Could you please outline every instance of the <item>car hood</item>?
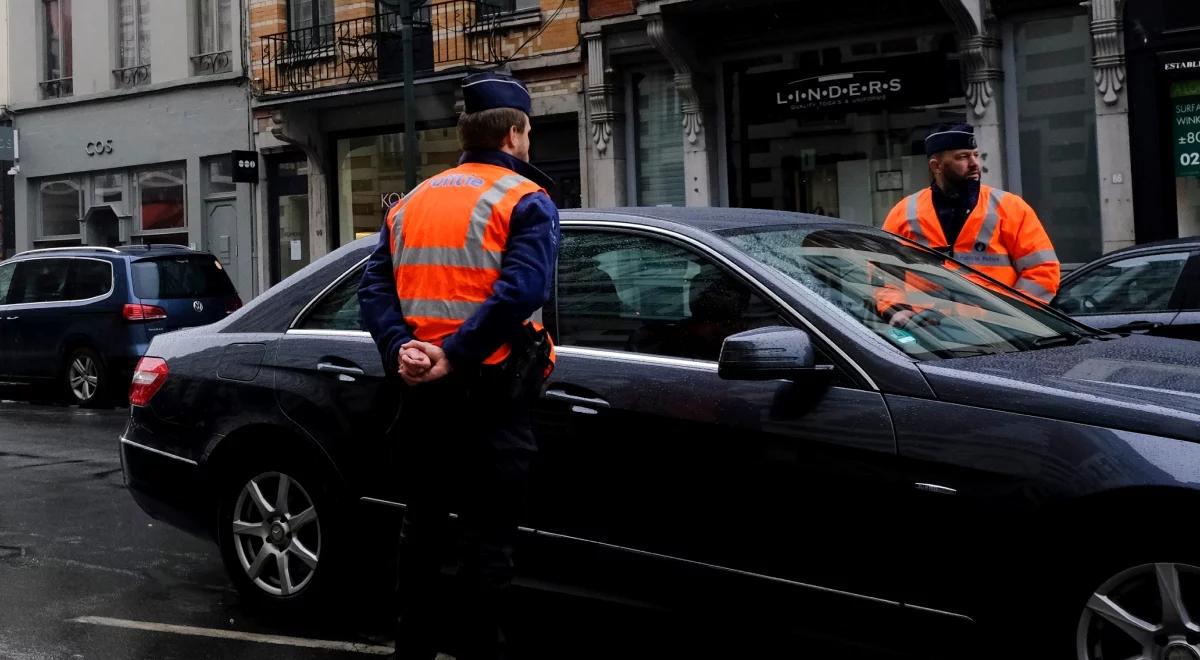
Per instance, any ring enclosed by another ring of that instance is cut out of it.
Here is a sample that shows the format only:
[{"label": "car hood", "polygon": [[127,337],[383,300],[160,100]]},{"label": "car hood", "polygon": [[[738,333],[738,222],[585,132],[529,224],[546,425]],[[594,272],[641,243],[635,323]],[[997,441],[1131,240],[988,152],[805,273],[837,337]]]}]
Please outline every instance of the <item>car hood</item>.
[{"label": "car hood", "polygon": [[1134,335],[1110,340],[1088,341],[1072,346],[925,363],[919,365],[939,400],[1133,431],[1200,441],[1200,342]]}]

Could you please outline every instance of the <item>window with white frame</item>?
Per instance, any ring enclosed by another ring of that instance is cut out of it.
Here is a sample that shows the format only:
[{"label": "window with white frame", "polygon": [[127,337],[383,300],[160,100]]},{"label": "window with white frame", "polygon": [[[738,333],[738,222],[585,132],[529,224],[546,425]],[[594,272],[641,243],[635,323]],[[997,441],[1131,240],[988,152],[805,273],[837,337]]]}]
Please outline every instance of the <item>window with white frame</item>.
[{"label": "window with white frame", "polygon": [[40,84],[43,98],[54,98],[72,95],[72,85],[71,0],[42,0],[42,25],[43,69]]},{"label": "window with white frame", "polygon": [[333,26],[335,14],[333,0],[288,0],[288,28],[291,33],[290,39],[303,45],[326,44],[331,44],[333,40]]},{"label": "window with white frame", "polygon": [[194,68],[193,74],[198,75],[230,71],[232,67],[231,57],[232,47],[232,0],[196,0],[196,55],[192,57]]},{"label": "window with white frame", "polygon": [[117,68],[114,72],[120,85],[127,87],[149,82],[149,66],[151,61],[149,23],[150,0],[118,0],[117,9],[117,29],[118,37]]},{"label": "window with white frame", "polygon": [[37,182],[37,200],[38,234],[39,238],[60,238],[80,235],[80,219],[83,215],[84,195],[84,187],[82,177],[61,177]]}]

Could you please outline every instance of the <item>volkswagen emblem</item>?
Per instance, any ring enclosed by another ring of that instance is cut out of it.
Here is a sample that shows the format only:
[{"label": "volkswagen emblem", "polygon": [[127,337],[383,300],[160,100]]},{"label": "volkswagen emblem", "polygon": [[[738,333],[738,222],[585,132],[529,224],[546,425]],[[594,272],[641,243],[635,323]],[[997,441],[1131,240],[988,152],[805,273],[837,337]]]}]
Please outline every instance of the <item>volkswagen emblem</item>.
[{"label": "volkswagen emblem", "polygon": [[197,300],[193,302],[193,309],[197,312],[203,312],[204,306],[202,302]]}]

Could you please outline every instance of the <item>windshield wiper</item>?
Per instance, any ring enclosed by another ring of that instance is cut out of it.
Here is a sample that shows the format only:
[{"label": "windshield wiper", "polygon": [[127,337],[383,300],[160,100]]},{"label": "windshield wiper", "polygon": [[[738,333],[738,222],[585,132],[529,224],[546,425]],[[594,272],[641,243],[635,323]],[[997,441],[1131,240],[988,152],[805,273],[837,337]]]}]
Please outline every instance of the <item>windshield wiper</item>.
[{"label": "windshield wiper", "polygon": [[1089,337],[1074,331],[1069,331],[1060,335],[1040,338],[1033,340],[1033,345],[1038,348],[1045,348],[1064,345],[1074,345]]}]

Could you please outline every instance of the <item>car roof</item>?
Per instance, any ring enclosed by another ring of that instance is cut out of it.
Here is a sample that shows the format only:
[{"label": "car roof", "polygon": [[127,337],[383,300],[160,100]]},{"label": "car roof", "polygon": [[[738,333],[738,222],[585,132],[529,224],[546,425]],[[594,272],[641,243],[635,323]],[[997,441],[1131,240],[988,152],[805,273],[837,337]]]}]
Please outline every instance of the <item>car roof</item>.
[{"label": "car roof", "polygon": [[17,259],[63,257],[91,257],[128,258],[132,260],[154,257],[188,255],[202,255],[211,256],[207,253],[191,249],[186,246],[169,244],[152,244],[148,245],[124,245],[116,247],[90,246],[76,246],[49,248],[38,248],[19,252],[12,258]]},{"label": "car roof", "polygon": [[1108,259],[1115,256],[1131,254],[1146,251],[1155,251],[1179,247],[1187,248],[1192,247],[1200,247],[1200,236],[1188,237],[1162,240],[1153,242],[1139,244],[1119,249],[1103,255],[1102,259]]},{"label": "car roof", "polygon": [[583,209],[569,209],[559,212],[562,220],[602,220],[607,218],[638,221],[653,225],[673,224],[686,226],[701,231],[716,234],[731,230],[762,226],[779,226],[839,224],[852,225],[846,221],[835,218],[813,214],[774,210],[721,207],[627,207],[623,208]]}]

